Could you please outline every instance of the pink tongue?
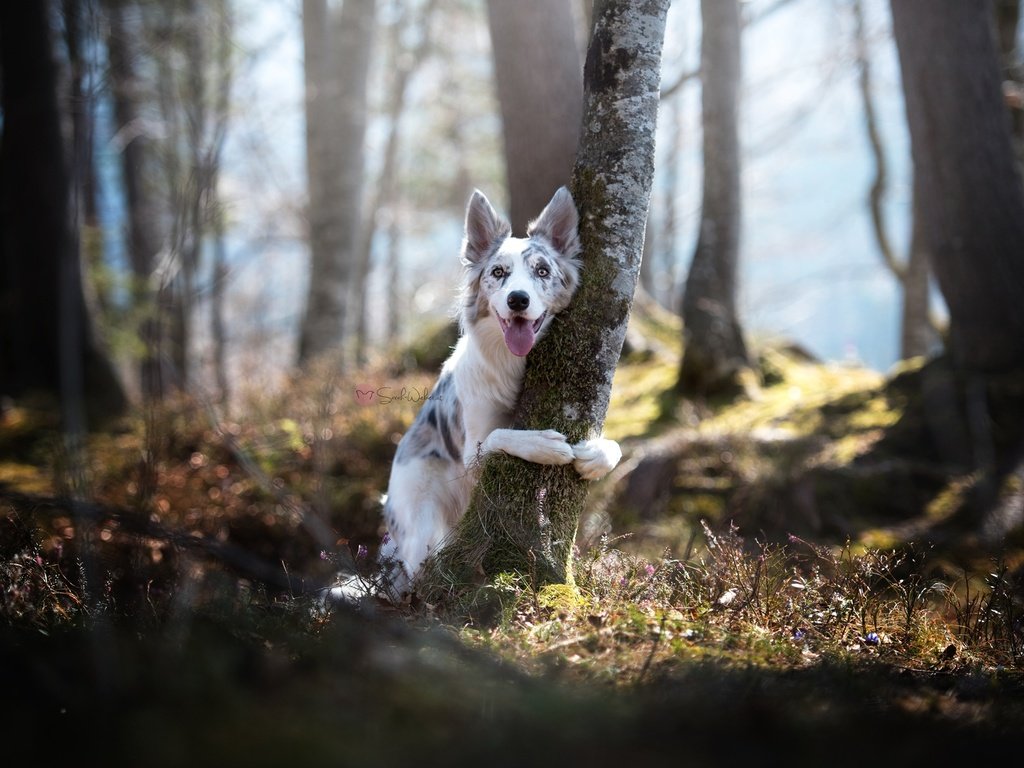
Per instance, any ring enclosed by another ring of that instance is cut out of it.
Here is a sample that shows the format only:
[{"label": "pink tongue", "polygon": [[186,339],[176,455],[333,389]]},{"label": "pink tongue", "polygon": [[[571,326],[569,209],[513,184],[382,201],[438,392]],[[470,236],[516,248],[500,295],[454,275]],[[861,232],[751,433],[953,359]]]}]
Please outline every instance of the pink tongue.
[{"label": "pink tongue", "polygon": [[534,346],[535,338],[533,323],[525,319],[516,317],[511,321],[504,331],[505,342],[510,351],[517,356],[526,356]]}]

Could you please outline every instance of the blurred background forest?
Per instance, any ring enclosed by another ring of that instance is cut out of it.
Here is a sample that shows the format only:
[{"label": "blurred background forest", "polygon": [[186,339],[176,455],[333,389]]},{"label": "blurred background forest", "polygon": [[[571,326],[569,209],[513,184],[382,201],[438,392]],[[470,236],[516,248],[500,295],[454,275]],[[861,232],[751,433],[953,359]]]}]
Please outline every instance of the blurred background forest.
[{"label": "blurred background forest", "polygon": [[[587,2],[326,2],[67,0],[4,10],[3,23],[3,269],[0,273],[0,385],[5,411],[47,395],[63,419],[72,486],[87,497],[80,435],[133,405],[156,406],[189,398],[220,440],[236,448],[240,430],[262,424],[317,472],[298,492],[355,530],[371,530],[384,469],[408,415],[401,407],[365,409],[367,404],[415,407],[450,345],[464,204],[473,188],[486,189],[520,232],[557,186],[567,183],[581,125],[582,73],[592,10]],[[889,3],[873,0],[700,3],[672,2],[667,22],[654,186],[634,316],[623,359],[655,364],[621,370],[609,429],[636,442],[637,460],[662,449],[642,444],[672,426],[699,426],[708,398],[750,395],[787,377],[765,350],[785,350],[789,361],[822,362],[829,396],[842,396],[845,385],[826,378],[839,364],[877,385],[910,361],[943,360],[975,377],[1012,371],[1021,363],[1018,238],[1021,233],[1022,77],[1020,3],[1000,0],[965,14],[967,53],[927,58],[913,23],[899,41]],[[981,400],[951,383],[953,427],[928,423],[922,440],[959,475],[990,468],[997,480],[1018,473],[1013,397]],[[651,477],[647,464],[627,478],[627,500],[663,496],[679,469],[679,450]],[[173,508],[145,472],[161,472],[150,425],[144,470],[118,499]],[[905,17],[956,43],[956,19],[910,10]],[[789,405],[818,408],[805,389],[790,387]],[[288,486],[268,459],[262,485]],[[254,466],[253,446],[235,452]],[[1014,529],[1017,512],[997,528]]]},{"label": "blurred background forest", "polygon": [[[76,0],[49,9],[63,148],[72,178],[72,204],[89,318],[128,392],[137,399],[148,386],[198,388],[220,403],[279,388],[295,365],[316,350],[340,348],[350,364],[384,356],[452,308],[463,208],[473,187],[481,188],[505,211],[509,205],[502,125],[485,3],[449,1],[378,2],[348,18],[329,2],[95,2]],[[910,150],[900,76],[886,1],[765,1],[743,2],[739,132],[743,168],[737,287],[738,313],[748,336],[791,339],[822,360],[861,362],[882,373],[902,358],[937,350],[946,307],[921,270],[910,270],[912,206]],[[643,289],[661,305],[677,314],[699,230],[702,170],[699,2],[673,2],[666,39],[656,181],[645,249]],[[999,2],[1007,102],[1019,112],[1019,36],[1014,3]],[[571,27],[558,30],[583,61],[587,34],[587,2],[566,2]],[[322,275],[338,298],[328,301],[310,287],[311,260],[327,249],[340,266]],[[330,340],[311,341],[303,318],[311,305]],[[903,298],[915,280],[926,295],[903,317]],[[530,104],[529,92],[506,96]],[[146,369],[160,380],[145,385]]]},{"label": "blurred background forest", "polygon": [[[458,606],[417,605],[404,619],[452,619],[440,636],[413,635],[398,626],[361,625],[347,612],[328,617],[313,596],[342,570],[366,570],[381,537],[380,503],[395,448],[451,349],[465,203],[479,187],[519,230],[569,178],[583,121],[584,64],[594,3],[578,0],[42,0],[0,3],[0,656],[0,720],[37,735],[55,716],[83,739],[123,716],[159,732],[169,765],[197,731],[218,751],[236,732],[259,764],[282,764],[290,737],[323,756],[416,758],[458,730],[463,758],[494,753],[487,728],[504,717],[564,744],[578,732],[631,750],[640,727],[699,730],[706,755],[748,749],[727,730],[738,722],[807,739],[819,763],[866,710],[878,731],[901,737],[937,717],[928,741],[976,755],[947,724],[958,720],[1018,738],[1024,639],[1024,33],[1018,0],[672,0],[667,14],[653,188],[641,272],[604,429],[625,451],[619,468],[592,487],[577,538],[577,586],[538,586],[521,574],[500,574]],[[561,699],[524,681],[532,675],[656,690],[624,720],[603,699]],[[517,672],[471,654],[466,645],[515,659]],[[263,755],[279,717],[298,728]],[[143,738],[124,726],[123,751],[133,765]],[[547,731],[546,711],[579,727],[567,735]],[[194,710],[197,723],[180,718],[182,698],[215,703]],[[359,719],[334,715],[369,706],[375,737]],[[850,682],[864,659],[893,665]],[[809,671],[810,685],[793,697],[792,670]],[[222,683],[231,696],[202,698]]]},{"label": "blurred background forest", "polygon": [[[125,488],[107,499],[202,518],[202,510],[161,493],[174,452],[162,455],[154,407],[190,401],[189,427],[205,426],[266,493],[294,492],[330,519],[319,540],[372,540],[393,446],[452,344],[464,204],[473,188],[484,189],[520,230],[570,174],[581,125],[583,69],[592,9],[587,2],[474,3],[456,0],[304,2],[70,0],[7,9],[3,18],[3,269],[0,274],[0,387],[10,433],[32,431],[16,408],[43,396],[41,413],[61,414],[65,459],[20,455],[23,466],[43,464],[81,497],[95,497],[81,435],[128,412],[144,417],[146,447],[140,465],[104,482]],[[952,365],[951,396],[938,408],[930,384],[913,385],[930,420],[903,442],[937,456],[943,478],[991,472],[997,496],[1018,472],[1015,396],[987,393],[980,401],[955,371],[981,377],[1014,370],[1020,362],[1020,177],[1023,129],[1020,3],[1000,0],[970,12],[970,33],[958,32],[954,17],[908,10],[902,40],[891,5],[880,0],[672,2],[666,24],[655,174],[640,279],[623,361],[616,383],[608,430],[635,443],[623,477],[625,507],[654,509],[682,491],[691,526],[710,508],[721,521],[765,502],[735,501],[751,474],[717,461],[697,473],[728,476],[728,495],[700,477],[687,484],[680,449],[649,441],[680,428],[710,429],[706,407],[741,395],[763,405],[760,426],[801,434],[758,391],[786,393],[779,401],[812,412],[858,387],[861,394],[930,360]],[[905,470],[910,498],[861,506],[919,515],[945,485],[917,470]],[[887,395],[884,411],[859,420],[877,429],[842,455],[864,453],[907,403]],[[924,22],[970,52],[926,58],[918,22]],[[792,384],[785,363],[819,364],[819,390]],[[314,471],[288,482],[275,451]],[[1001,504],[999,532],[1015,529],[1020,514]],[[198,463],[208,453],[178,434]],[[846,522],[833,526],[842,536],[865,527]]]}]

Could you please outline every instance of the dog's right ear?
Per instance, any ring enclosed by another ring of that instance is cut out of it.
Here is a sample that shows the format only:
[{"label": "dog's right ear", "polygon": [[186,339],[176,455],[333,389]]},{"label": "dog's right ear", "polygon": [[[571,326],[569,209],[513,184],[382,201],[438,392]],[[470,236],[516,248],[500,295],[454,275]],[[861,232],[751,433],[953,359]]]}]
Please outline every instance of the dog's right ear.
[{"label": "dog's right ear", "polygon": [[468,262],[477,263],[491,253],[495,243],[508,237],[511,233],[511,227],[508,221],[497,213],[484,194],[475,189],[466,208],[465,235],[462,251],[462,258]]}]

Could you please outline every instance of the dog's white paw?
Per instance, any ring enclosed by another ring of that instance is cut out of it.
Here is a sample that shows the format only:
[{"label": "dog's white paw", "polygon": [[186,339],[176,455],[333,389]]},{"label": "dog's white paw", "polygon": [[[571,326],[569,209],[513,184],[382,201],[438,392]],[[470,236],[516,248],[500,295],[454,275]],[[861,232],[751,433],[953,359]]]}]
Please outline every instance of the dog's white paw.
[{"label": "dog's white paw", "polygon": [[583,441],[572,446],[574,456],[573,465],[582,478],[589,480],[597,480],[608,474],[620,461],[622,454],[621,449],[617,442],[603,438]]},{"label": "dog's white paw", "polygon": [[573,462],[575,458],[573,449],[562,434],[554,430],[527,430],[497,429],[492,432],[482,444],[482,453],[498,451],[512,455],[534,463],[549,465],[564,465]]},{"label": "dog's white paw", "polygon": [[533,457],[528,459],[536,463],[552,465],[563,465],[573,462],[575,458],[573,449],[562,434],[555,430],[543,430],[539,431],[524,431],[523,436],[529,440],[530,444],[528,451]]}]

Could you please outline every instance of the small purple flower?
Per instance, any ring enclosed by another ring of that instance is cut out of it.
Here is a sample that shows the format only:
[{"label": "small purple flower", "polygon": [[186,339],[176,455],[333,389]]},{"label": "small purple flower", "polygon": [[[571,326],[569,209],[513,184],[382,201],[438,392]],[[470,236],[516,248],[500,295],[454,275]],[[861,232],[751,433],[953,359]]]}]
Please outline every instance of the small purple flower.
[{"label": "small purple flower", "polygon": [[360,544],[357,549],[357,552],[356,556],[357,560],[363,560],[367,555],[368,551],[366,545]]},{"label": "small purple flower", "polygon": [[656,570],[652,564],[647,564],[645,568],[645,573],[648,578],[653,576]]},{"label": "small purple flower", "polygon": [[320,559],[324,561],[328,560],[329,559],[329,555],[327,551],[325,550],[321,550],[319,554]]},{"label": "small purple flower", "polygon": [[389,542],[391,537],[390,536],[389,532],[385,531],[382,537],[381,542],[381,546],[385,545]]},{"label": "small purple flower", "polygon": [[805,638],[805,634],[804,629],[798,628],[793,631],[793,639],[797,641],[801,641]]},{"label": "small purple flower", "polygon": [[864,642],[868,645],[875,646],[879,645],[880,641],[880,636],[875,632],[870,632],[864,637]]}]

